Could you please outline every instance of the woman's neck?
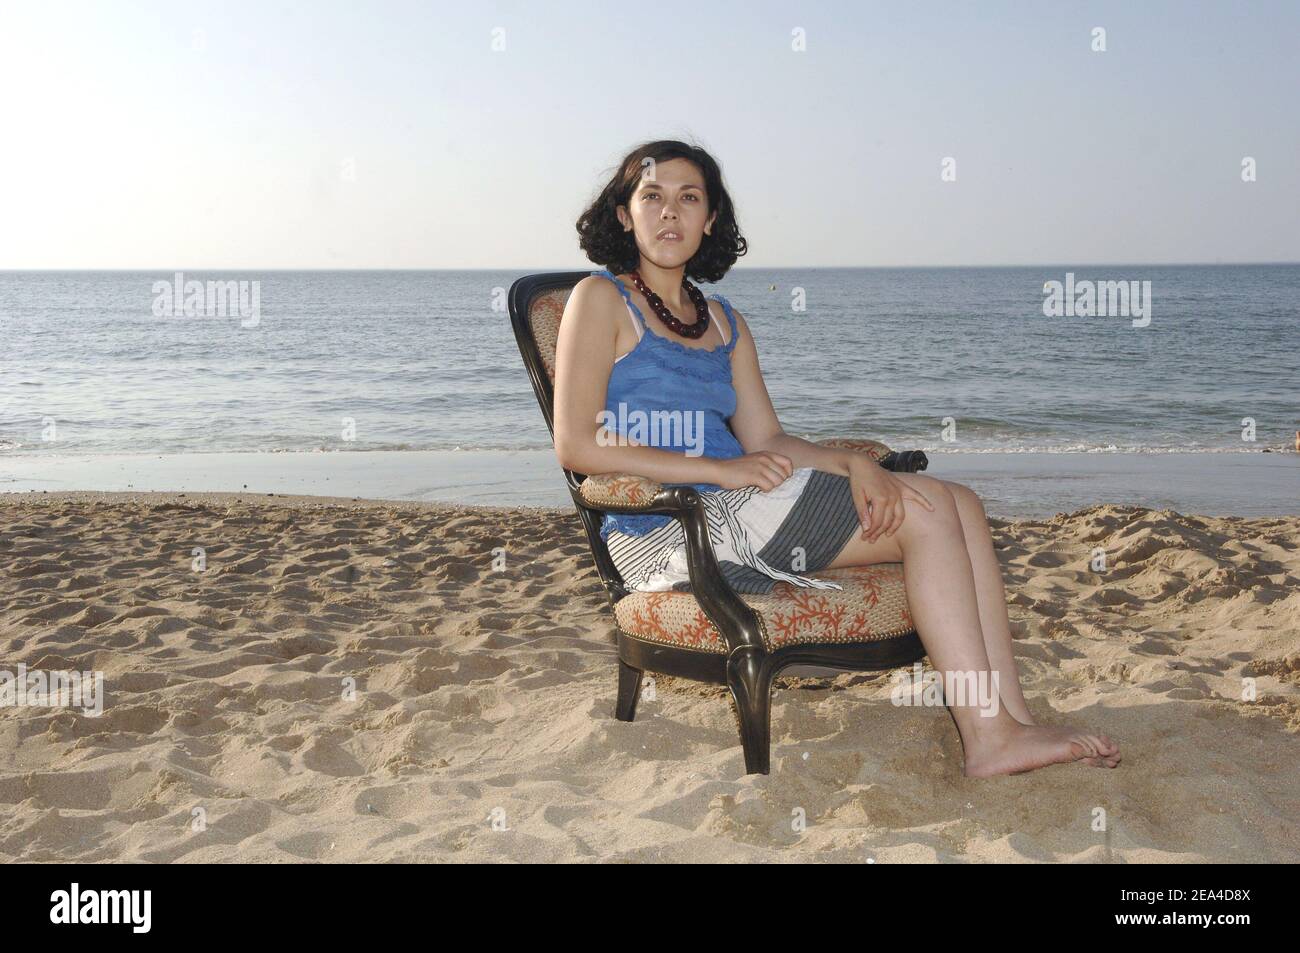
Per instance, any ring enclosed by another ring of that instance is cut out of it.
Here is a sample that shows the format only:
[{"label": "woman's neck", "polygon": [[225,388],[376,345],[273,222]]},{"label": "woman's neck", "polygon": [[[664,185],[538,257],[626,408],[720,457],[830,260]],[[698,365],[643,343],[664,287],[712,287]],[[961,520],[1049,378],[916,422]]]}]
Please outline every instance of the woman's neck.
[{"label": "woman's neck", "polygon": [[657,294],[671,311],[678,313],[688,310],[693,311],[693,307],[683,288],[684,266],[668,269],[663,268],[648,262],[643,257],[637,269],[642,281],[652,291]]}]

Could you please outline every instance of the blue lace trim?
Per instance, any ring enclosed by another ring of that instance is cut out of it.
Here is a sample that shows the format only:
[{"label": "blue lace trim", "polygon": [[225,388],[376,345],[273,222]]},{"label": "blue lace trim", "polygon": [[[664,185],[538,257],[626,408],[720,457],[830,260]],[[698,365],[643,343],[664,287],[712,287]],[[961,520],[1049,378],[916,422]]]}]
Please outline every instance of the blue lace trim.
[{"label": "blue lace trim", "polygon": [[670,351],[690,358],[683,360],[674,360],[662,352],[656,355],[656,361],[660,366],[677,371],[695,379],[730,381],[730,355],[737,341],[737,325],[729,301],[721,295],[716,294],[705,296],[709,300],[714,300],[722,304],[730,325],[730,335],[727,343],[710,349],[694,348],[649,331],[644,316],[621,281],[607,269],[591,273],[606,277],[613,281],[621,295],[642,323],[642,333],[637,345],[624,357],[629,357],[641,348],[648,337]]},{"label": "blue lace trim", "polygon": [[[683,376],[702,381],[727,382],[731,380],[730,355],[720,348],[710,351],[688,348],[646,330],[637,346],[627,356],[643,350],[659,366]],[[720,355],[721,359],[716,358],[703,360],[696,358],[678,357],[672,348],[692,354]],[[670,349],[660,349],[653,343],[643,348],[647,337],[668,345]]]}]

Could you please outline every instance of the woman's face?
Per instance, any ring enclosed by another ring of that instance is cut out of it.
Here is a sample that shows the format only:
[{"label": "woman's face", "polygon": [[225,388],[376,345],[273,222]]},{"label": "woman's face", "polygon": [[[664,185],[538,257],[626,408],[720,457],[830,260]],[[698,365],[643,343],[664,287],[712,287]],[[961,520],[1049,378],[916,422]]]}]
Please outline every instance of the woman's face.
[{"label": "woman's face", "polygon": [[618,207],[617,213],[625,228],[631,226],[641,255],[657,266],[670,269],[683,266],[696,252],[716,217],[716,212],[710,214],[703,176],[695,164],[684,158],[674,158],[661,163],[650,162],[644,167],[642,176],[627,205]]}]

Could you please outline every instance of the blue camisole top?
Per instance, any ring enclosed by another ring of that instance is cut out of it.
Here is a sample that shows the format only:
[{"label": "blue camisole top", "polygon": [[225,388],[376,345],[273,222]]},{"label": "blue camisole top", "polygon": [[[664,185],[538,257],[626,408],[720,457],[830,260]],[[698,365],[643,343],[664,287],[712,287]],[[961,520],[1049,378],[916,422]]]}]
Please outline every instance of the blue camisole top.
[{"label": "blue camisole top", "polygon": [[[591,273],[615,282],[636,324],[639,340],[633,350],[615,361],[609,378],[604,425],[607,430],[629,436],[639,444],[727,460],[744,455],[744,450],[727,424],[738,404],[732,381],[731,355],[737,339],[737,324],[729,302],[722,295],[708,295],[722,305],[731,328],[727,343],[710,349],[691,348],[648,330],[644,317],[621,280],[607,269]],[[600,532],[602,540],[614,531],[640,536],[673,520],[670,516],[654,514],[604,514]],[[703,483],[690,485],[707,492],[721,491],[720,485]]]}]

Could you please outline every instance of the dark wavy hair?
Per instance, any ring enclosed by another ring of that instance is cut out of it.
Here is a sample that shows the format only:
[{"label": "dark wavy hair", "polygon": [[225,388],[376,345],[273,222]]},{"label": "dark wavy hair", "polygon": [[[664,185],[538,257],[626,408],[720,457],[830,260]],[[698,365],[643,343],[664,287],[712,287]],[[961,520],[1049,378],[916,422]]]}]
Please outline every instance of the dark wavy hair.
[{"label": "dark wavy hair", "polygon": [[658,140],[644,143],[628,153],[590,207],[583,212],[576,223],[580,247],[590,260],[616,274],[629,272],[640,265],[640,253],[633,232],[625,231],[616,214],[617,205],[627,205],[641,178],[644,158],[652,158],[656,163],[683,157],[694,163],[703,175],[709,212],[717,212],[710,234],[704,234],[699,248],[685,266],[685,275],[695,281],[711,283],[719,281],[747,249],[747,241],[740,234],[732,201],[723,183],[719,165],[705,149],[676,140]]}]

